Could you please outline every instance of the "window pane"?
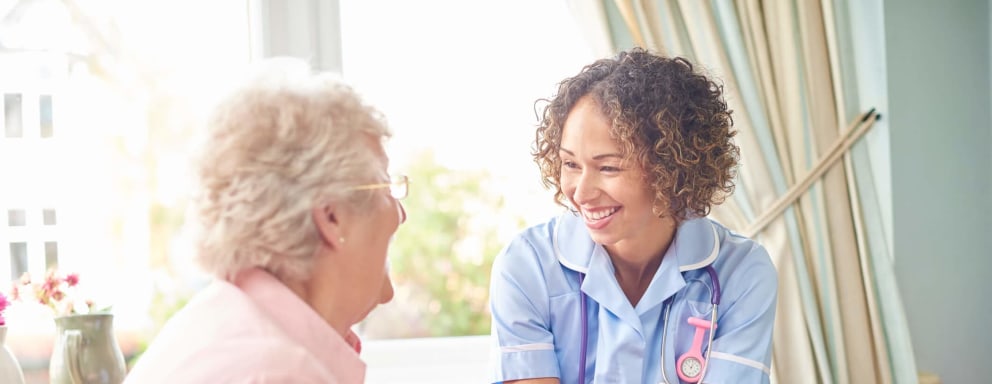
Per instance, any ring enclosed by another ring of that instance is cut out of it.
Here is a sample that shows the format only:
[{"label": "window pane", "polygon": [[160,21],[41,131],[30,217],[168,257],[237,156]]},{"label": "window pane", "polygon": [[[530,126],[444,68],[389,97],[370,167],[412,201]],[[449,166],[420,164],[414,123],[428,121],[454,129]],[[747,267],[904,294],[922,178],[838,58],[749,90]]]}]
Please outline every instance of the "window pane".
[{"label": "window pane", "polygon": [[52,95],[42,95],[39,100],[40,126],[40,134],[42,138],[49,138],[53,136],[53,123],[52,100]]},{"label": "window pane", "polygon": [[28,271],[27,247],[25,242],[16,242],[8,244],[10,248],[11,276],[12,280],[18,279],[23,274]]},{"label": "window pane", "polygon": [[13,209],[8,211],[8,226],[13,227],[22,226],[26,226],[26,214],[25,210],[21,209]]},{"label": "window pane", "polygon": [[[416,292],[401,304],[380,307],[359,328],[365,337],[378,338],[477,335],[490,333],[490,317],[486,312],[490,266],[501,245],[501,238],[512,225],[543,222],[561,210],[539,196],[548,196],[541,186],[529,150],[534,137],[535,101],[553,94],[556,83],[592,61],[592,56],[573,20],[566,1],[517,0],[482,2],[430,0],[413,2],[390,2],[390,13],[374,2],[341,1],[341,38],[343,74],[386,115],[395,131],[389,146],[391,169],[410,175],[410,195],[403,203],[408,212],[432,212],[428,215],[410,215],[404,228],[443,226],[445,235],[425,238],[419,231],[398,230],[390,249],[390,264],[397,292]],[[482,145],[446,146],[439,138]],[[396,56],[432,58],[428,60],[395,60]],[[437,13],[435,9],[447,9],[457,17]],[[397,320],[407,326],[396,327]]]},{"label": "window pane", "polygon": [[58,246],[57,242],[45,242],[46,270],[51,269],[57,267],[58,263]]},{"label": "window pane", "polygon": [[22,121],[22,96],[19,94],[4,94],[4,101],[5,129],[5,137],[10,138],[19,138],[23,136]]},{"label": "window pane", "polygon": [[43,225],[50,226],[56,225],[56,211],[53,209],[43,209]]}]

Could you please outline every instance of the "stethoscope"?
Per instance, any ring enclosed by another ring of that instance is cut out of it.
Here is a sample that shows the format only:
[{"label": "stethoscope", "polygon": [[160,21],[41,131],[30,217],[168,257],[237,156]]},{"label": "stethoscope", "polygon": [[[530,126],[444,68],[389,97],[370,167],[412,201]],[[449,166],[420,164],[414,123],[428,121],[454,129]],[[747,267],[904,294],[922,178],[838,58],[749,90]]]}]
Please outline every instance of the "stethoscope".
[{"label": "stethoscope", "polygon": [[[721,291],[718,277],[716,271],[710,264],[704,267],[709,275],[713,285],[711,292],[711,317],[709,321],[696,317],[689,317],[687,322],[695,327],[695,332],[692,345],[688,351],[678,358],[676,365],[676,371],[680,379],[685,382],[692,383],[701,382],[706,372],[710,355],[714,332],[717,327],[717,309],[721,296]],[[585,373],[588,338],[588,330],[586,294],[580,290],[585,274],[579,271],[581,338],[581,346],[579,362],[579,383],[585,383]],[[668,301],[665,306],[661,347],[660,366],[663,383],[670,383],[665,372],[665,353],[668,329],[668,324],[673,299]],[[710,329],[705,356],[701,352],[702,340],[706,331]]]},{"label": "stethoscope", "polygon": [[[696,328],[692,345],[688,351],[678,358],[676,365],[676,371],[680,379],[689,383],[701,382],[706,373],[714,336],[714,331],[717,327],[717,310],[721,296],[720,283],[715,269],[710,265],[705,265],[705,269],[709,275],[713,286],[711,292],[711,318],[708,322],[702,318],[692,317],[687,319],[688,323]],[[585,384],[585,371],[587,356],[588,332],[587,305],[587,295],[580,290],[586,274],[582,270],[573,266],[572,269],[578,272],[579,278],[581,336],[580,340],[581,346],[579,363],[578,382]],[[665,304],[660,363],[660,367],[663,384],[670,384],[665,371],[665,352],[672,299]],[[559,224],[555,226],[552,242],[555,255],[561,263],[565,263],[558,246],[559,231],[561,227],[560,223],[564,216],[564,212],[559,218]],[[706,330],[710,329],[705,357],[702,353],[701,344]]]}]

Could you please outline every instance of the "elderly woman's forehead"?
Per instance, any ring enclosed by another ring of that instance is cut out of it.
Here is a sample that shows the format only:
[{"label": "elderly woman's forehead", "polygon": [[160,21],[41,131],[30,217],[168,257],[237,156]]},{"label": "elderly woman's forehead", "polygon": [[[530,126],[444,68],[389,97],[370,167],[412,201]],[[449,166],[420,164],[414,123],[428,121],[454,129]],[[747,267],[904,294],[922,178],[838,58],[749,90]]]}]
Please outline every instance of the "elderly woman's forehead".
[{"label": "elderly woman's forehead", "polygon": [[370,133],[365,135],[363,141],[367,147],[371,151],[379,157],[385,160],[387,157],[383,143],[383,138],[379,136]]},{"label": "elderly woman's forehead", "polygon": [[388,168],[389,160],[383,144],[384,138],[370,133],[365,135],[365,137],[363,141],[370,152],[374,153],[374,157],[384,170]]}]

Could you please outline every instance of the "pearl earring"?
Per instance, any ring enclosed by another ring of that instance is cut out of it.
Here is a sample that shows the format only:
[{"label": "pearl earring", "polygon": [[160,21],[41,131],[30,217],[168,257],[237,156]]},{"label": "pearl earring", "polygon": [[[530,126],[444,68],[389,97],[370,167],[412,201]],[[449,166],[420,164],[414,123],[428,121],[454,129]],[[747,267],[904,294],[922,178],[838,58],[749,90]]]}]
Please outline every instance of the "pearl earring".
[{"label": "pearl earring", "polygon": [[341,244],[345,243],[345,239],[342,235],[342,237],[339,237],[339,243],[343,243]]}]

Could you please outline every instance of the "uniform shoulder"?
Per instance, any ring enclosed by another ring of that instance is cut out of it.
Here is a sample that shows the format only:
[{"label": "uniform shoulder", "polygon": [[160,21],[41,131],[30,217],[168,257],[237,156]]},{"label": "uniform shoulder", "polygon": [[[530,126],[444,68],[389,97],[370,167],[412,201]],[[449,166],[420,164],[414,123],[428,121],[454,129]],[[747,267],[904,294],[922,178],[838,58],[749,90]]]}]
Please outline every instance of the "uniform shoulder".
[{"label": "uniform shoulder", "polygon": [[559,218],[552,218],[544,222],[527,226],[514,235],[510,240],[496,256],[493,263],[492,272],[493,277],[501,276],[515,280],[528,280],[537,278],[559,266],[554,246],[555,229],[559,222]]},{"label": "uniform shoulder", "polygon": [[517,232],[510,240],[501,252],[501,257],[512,257],[511,255],[535,255],[539,256],[552,253],[552,240],[558,220],[557,218],[552,218],[547,221],[527,226]]},{"label": "uniform shoulder", "polygon": [[721,260],[735,264],[745,264],[752,268],[765,268],[775,270],[774,264],[767,249],[759,242],[751,238],[737,232],[712,219],[709,219],[717,230],[721,245]]}]

